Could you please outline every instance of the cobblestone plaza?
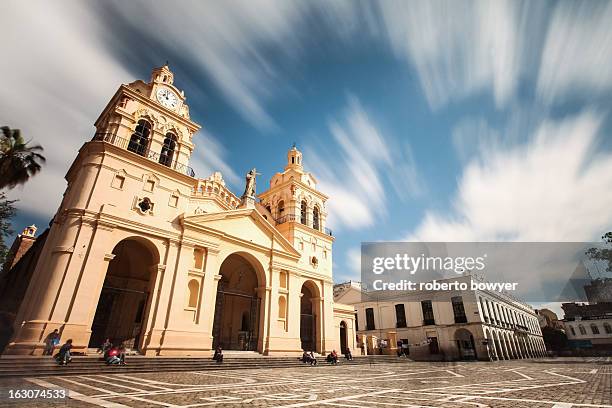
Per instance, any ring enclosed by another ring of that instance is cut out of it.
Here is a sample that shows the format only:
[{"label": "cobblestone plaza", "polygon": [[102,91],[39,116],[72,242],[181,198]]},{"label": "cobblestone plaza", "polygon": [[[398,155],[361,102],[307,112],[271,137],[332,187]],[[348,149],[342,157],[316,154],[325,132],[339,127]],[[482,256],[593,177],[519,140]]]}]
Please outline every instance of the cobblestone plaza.
[{"label": "cobblestone plaza", "polygon": [[[559,408],[582,407],[612,407],[612,362],[610,358],[588,358],[582,359],[519,361],[509,361],[497,363],[418,363],[409,361],[368,365],[308,366],[277,369],[221,370],[190,372],[128,373],[11,379],[2,380],[1,384],[3,404],[18,406],[190,407],[431,407],[534,407]],[[67,389],[71,398],[62,401],[24,400],[7,400],[8,389],[43,389],[56,387]]]}]

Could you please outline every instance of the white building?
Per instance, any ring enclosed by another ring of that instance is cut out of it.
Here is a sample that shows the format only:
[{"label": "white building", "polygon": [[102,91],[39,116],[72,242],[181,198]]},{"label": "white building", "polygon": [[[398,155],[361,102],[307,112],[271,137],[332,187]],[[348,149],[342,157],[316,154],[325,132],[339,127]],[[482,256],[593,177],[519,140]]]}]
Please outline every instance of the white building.
[{"label": "white building", "polygon": [[[547,354],[536,314],[530,306],[500,292],[478,291],[421,291],[415,292],[363,291],[358,283],[350,282],[334,287],[335,302],[354,305],[356,312],[357,339],[358,347],[363,346],[367,353],[376,353],[378,340],[386,340],[388,346],[383,352],[390,354],[397,352],[398,342],[408,345],[410,357],[415,359],[452,360],[474,359],[483,360],[499,360],[540,357]],[[471,277],[465,276],[455,280],[469,282]]]},{"label": "white building", "polygon": [[612,303],[608,302],[594,303],[596,304],[563,303],[564,317],[562,322],[569,342],[570,349],[586,349],[591,352],[610,354],[612,351]]}]

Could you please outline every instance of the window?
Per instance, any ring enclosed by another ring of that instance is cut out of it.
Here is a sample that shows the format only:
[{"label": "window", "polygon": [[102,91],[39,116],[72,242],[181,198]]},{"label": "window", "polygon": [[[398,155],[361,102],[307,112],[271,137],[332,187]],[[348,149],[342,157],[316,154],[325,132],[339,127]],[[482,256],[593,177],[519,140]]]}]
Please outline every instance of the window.
[{"label": "window", "polygon": [[153,205],[150,199],[146,197],[145,196],[138,204],[138,206],[142,212],[143,213],[145,213],[149,211],[153,208]]},{"label": "window", "polygon": [[604,323],[603,326],[604,326],[604,330],[606,334],[612,334],[612,328],[609,323]]},{"label": "window", "polygon": [[455,323],[467,323],[467,318],[465,312],[463,301],[461,296],[451,297],[451,299]]},{"label": "window", "polygon": [[199,284],[197,280],[195,279],[191,279],[188,284],[188,307],[191,308],[195,308],[197,307],[199,290]]},{"label": "window", "polygon": [[280,288],[286,289],[287,287],[287,272],[283,271],[282,270],[279,274],[279,280]]},{"label": "window", "polygon": [[279,309],[278,314],[278,318],[281,319],[285,319],[286,317],[286,298],[283,296],[279,296],[278,303],[278,307]]},{"label": "window", "polygon": [[284,201],[282,200],[280,201],[279,201],[277,205],[278,217],[281,222],[282,222],[281,218],[283,217],[284,213]]},{"label": "window", "polygon": [[141,118],[141,120],[139,120],[134,132],[131,137],[128,146],[128,150],[145,157],[147,151],[151,129],[151,123]]},{"label": "window", "polygon": [[177,207],[178,205],[178,201],[179,197],[175,194],[174,194],[170,196],[169,205],[169,206],[173,207]]},{"label": "window", "polygon": [[585,335],[587,334],[586,331],[585,327],[583,325],[579,325],[579,330],[581,335]]},{"label": "window", "polygon": [[593,334],[596,335],[600,334],[600,333],[599,329],[595,323],[592,323],[590,326]]},{"label": "window", "polygon": [[149,192],[153,192],[155,185],[155,181],[153,180],[148,180],[145,182],[144,189],[144,190]]},{"label": "window", "polygon": [[402,328],[407,327],[405,309],[404,304],[396,304],[395,306],[396,320],[396,327],[398,328]]},{"label": "window", "polygon": [[356,312],[354,316],[355,326],[355,331],[358,332],[359,330],[358,319],[358,315]]},{"label": "window", "polygon": [[120,189],[120,190],[124,188],[123,187],[125,181],[125,177],[120,175],[115,175],[115,177],[114,177],[111,185],[113,188]]},{"label": "window", "polygon": [[433,309],[431,300],[425,300],[421,302],[423,317],[423,325],[434,325],[435,323]]},{"label": "window", "polygon": [[170,132],[166,134],[159,159],[159,163],[164,165],[170,167],[172,163],[175,149],[176,149],[176,143],[177,139],[175,135]]},{"label": "window", "polygon": [[193,253],[194,255],[194,268],[198,270],[202,270],[203,266],[204,254],[204,250],[200,248],[196,248]]},{"label": "window", "polygon": [[375,325],[373,308],[367,308],[365,309],[366,317],[366,330],[375,330]]},{"label": "window", "polygon": [[320,230],[320,214],[319,209],[316,205],[313,210],[313,228],[317,230]]},{"label": "window", "polygon": [[307,204],[305,200],[301,201],[301,214],[300,221],[303,225],[307,225]]},{"label": "window", "polygon": [[575,330],[573,326],[569,326],[570,328],[571,334],[574,336],[576,336],[576,334]]}]

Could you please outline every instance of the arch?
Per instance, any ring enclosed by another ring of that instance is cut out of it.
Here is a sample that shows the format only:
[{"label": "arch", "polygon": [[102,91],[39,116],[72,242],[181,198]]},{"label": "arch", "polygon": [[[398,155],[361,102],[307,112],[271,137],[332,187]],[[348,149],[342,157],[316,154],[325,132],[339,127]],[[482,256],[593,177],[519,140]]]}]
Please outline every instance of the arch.
[{"label": "arch", "polygon": [[284,206],[284,202],[283,200],[279,200],[277,204],[277,218],[279,222],[283,222],[282,218],[284,215],[285,208]]},{"label": "arch", "polygon": [[151,133],[152,125],[150,121],[145,119],[140,119],[137,123],[135,129],[130,138],[128,145],[128,150],[142,156],[146,156],[149,144],[149,141]]},{"label": "arch", "polygon": [[473,334],[469,330],[465,328],[460,328],[455,331],[454,336],[454,340],[457,348],[458,356],[460,360],[477,360],[476,348]]},{"label": "arch", "polygon": [[504,360],[504,354],[501,345],[501,344],[498,331],[493,331],[493,335],[494,343],[498,360]]},{"label": "arch", "polygon": [[199,290],[199,282],[195,279],[191,279],[189,282],[187,287],[188,291],[188,302],[187,306],[191,308],[196,308],[198,304]]},{"label": "arch", "polygon": [[150,241],[142,237],[132,236],[119,241],[112,250],[114,257],[109,263],[98,301],[91,328],[89,347],[99,347],[106,338],[110,338],[114,344],[123,343],[126,348],[138,350],[142,348],[151,299],[151,294],[160,257],[157,247]]},{"label": "arch", "polygon": [[171,167],[174,157],[177,141],[177,137],[173,132],[168,132],[165,137],[159,159],[159,163],[169,167]]},{"label": "arch", "polygon": [[320,211],[318,206],[316,204],[313,209],[313,228],[317,230],[320,230]]},{"label": "arch", "polygon": [[302,200],[300,204],[300,220],[301,224],[306,225],[307,225],[307,204],[306,200]]},{"label": "arch", "polygon": [[517,359],[518,357],[518,353],[516,347],[515,348],[514,335],[511,333],[506,333],[507,341],[509,346],[511,358],[513,359]]},{"label": "arch", "polygon": [[343,355],[347,353],[348,341],[348,328],[347,324],[344,320],[340,322],[339,330],[340,342],[340,351]]},{"label": "arch", "polygon": [[225,257],[219,268],[220,279],[218,280],[213,325],[213,347],[221,345],[224,349],[235,350],[252,350],[261,351],[263,343],[259,337],[263,330],[263,320],[259,317],[263,315],[263,303],[259,296],[258,288],[265,286],[265,273],[261,264],[254,255],[244,252],[234,252]]},{"label": "arch", "polygon": [[[495,351],[495,347],[493,341],[490,330],[489,329],[485,327],[483,333],[484,333],[484,337],[486,341],[486,346],[489,359],[490,360],[496,360],[497,356]],[[482,297],[481,300],[482,302]]]},{"label": "arch", "polygon": [[300,337],[302,349],[306,351],[312,351],[321,352],[321,344],[320,337],[321,333],[320,326],[321,307],[320,302],[320,292],[316,283],[311,280],[306,280],[302,285],[301,289],[300,310]]}]

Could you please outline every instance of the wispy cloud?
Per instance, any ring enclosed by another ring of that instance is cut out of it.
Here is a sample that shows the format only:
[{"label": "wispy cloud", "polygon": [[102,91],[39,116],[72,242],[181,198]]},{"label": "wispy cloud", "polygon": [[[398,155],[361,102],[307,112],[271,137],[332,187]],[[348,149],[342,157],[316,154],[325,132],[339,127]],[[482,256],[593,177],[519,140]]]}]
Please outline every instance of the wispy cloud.
[{"label": "wispy cloud", "polygon": [[596,153],[603,118],[595,112],[587,111],[582,114],[559,121],[545,120],[536,128],[529,141],[509,148],[491,147],[486,154],[470,161],[464,168],[456,196],[452,200],[453,211],[449,215],[428,211],[421,224],[406,237],[411,240],[432,241],[490,241],[505,240],[528,241],[586,241],[598,238],[612,223],[612,189],[612,155],[608,153]]},{"label": "wispy cloud", "polygon": [[322,150],[311,146],[306,149],[306,162],[309,168],[316,169],[320,190],[333,197],[328,204],[329,219],[334,228],[358,229],[373,225],[376,220],[386,216],[388,195],[385,183],[386,179],[403,194],[413,196],[421,193],[421,184],[409,144],[396,142],[393,138],[383,135],[356,97],[349,97],[348,105],[339,119],[330,122],[329,129],[337,148],[326,154],[314,153]]},{"label": "wispy cloud", "polygon": [[571,1],[569,2],[560,2],[554,11],[549,27],[543,52],[538,81],[538,94],[548,103],[560,100],[571,94],[577,94],[583,96],[589,96],[609,91],[612,87],[612,27],[612,2],[607,1],[601,2]]},{"label": "wispy cloud", "polygon": [[0,44],[1,54],[6,57],[0,67],[1,76],[7,80],[3,82],[0,101],[0,123],[21,129],[25,138],[44,145],[47,162],[43,171],[23,187],[12,190],[9,195],[20,200],[18,204],[19,209],[45,216],[51,216],[59,205],[61,195],[65,188],[64,175],[81,144],[93,137],[93,122],[116,88],[120,83],[132,80],[133,76],[109,54],[100,42],[101,33],[104,29],[95,14],[82,2],[52,3],[44,1],[32,2],[9,1],[2,4],[3,28],[3,40]]},{"label": "wispy cloud", "polygon": [[536,46],[535,42],[527,43],[528,36],[526,16],[537,19],[541,7],[528,2],[494,1],[477,0],[473,1],[419,1],[409,3],[390,0],[379,3],[382,23],[394,52],[400,57],[405,58],[415,66],[425,94],[431,106],[436,108],[449,102],[482,91],[492,90],[497,106],[506,105],[516,91],[518,81],[525,63],[524,46]]},{"label": "wispy cloud", "polygon": [[241,179],[238,175],[227,163],[227,151],[221,143],[206,130],[201,129],[198,134],[198,139],[197,143],[206,148],[194,149],[191,159],[191,165],[200,177],[206,177],[216,171],[220,171],[226,181],[234,185],[241,184]]},{"label": "wispy cloud", "polygon": [[[232,106],[250,123],[262,130],[276,129],[276,123],[266,110],[265,103],[285,81],[279,68],[284,57],[292,58],[301,48],[296,26],[303,23],[306,5],[298,2],[280,2],[271,0],[249,1],[230,1],[220,2],[183,1],[179,2],[158,2],[153,6],[147,1],[115,2],[107,18],[109,22],[119,18],[126,25],[119,28],[124,32],[135,31],[149,42],[184,58],[209,78],[219,89]],[[266,49],[274,51],[274,61],[266,53]],[[130,40],[129,35],[125,35],[126,42]]]}]

